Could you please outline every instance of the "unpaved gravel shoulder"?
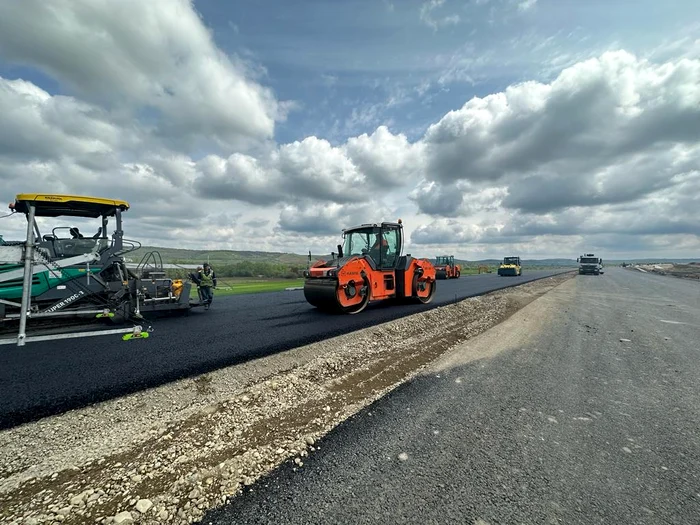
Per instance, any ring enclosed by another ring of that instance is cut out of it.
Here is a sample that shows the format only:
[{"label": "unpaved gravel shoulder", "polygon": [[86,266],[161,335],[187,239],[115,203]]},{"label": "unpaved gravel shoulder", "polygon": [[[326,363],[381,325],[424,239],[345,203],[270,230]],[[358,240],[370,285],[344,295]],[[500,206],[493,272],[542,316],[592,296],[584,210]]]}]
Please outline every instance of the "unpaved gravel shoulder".
[{"label": "unpaved gravel shoulder", "polygon": [[206,509],[219,505],[287,459],[302,469],[305,456],[315,451],[315,441],[351,415],[405,381],[452,348],[493,327],[530,302],[572,278],[574,274],[563,274],[453,304],[233,367],[167,385],[0,432],[0,523],[190,523],[201,517]]},{"label": "unpaved gravel shoulder", "polygon": [[687,264],[668,263],[660,264],[645,264],[630,266],[626,269],[633,270],[641,269],[645,271],[652,273],[697,281],[700,281],[700,263],[696,262],[692,262]]}]

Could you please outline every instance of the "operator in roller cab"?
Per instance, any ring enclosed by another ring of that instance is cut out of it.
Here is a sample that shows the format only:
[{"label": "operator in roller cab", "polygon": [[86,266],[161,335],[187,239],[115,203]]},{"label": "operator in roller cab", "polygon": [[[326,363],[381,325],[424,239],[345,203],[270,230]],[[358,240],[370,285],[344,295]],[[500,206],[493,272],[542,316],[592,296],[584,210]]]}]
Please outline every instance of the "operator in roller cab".
[{"label": "operator in roller cab", "polygon": [[371,258],[375,261],[380,261],[382,257],[386,257],[387,253],[389,249],[389,244],[383,233],[378,233],[374,243],[370,249],[368,253]]}]

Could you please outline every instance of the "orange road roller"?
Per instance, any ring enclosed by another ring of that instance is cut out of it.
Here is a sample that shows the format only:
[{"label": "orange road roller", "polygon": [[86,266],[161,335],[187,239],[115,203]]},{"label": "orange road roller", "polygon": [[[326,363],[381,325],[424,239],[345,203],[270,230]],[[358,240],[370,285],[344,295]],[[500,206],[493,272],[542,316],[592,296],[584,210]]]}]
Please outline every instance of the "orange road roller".
[{"label": "orange road roller", "polygon": [[400,218],[397,222],[383,222],[379,224],[365,224],[343,230],[343,244],[338,244],[338,254],[334,253],[326,260],[319,260],[305,271],[304,295],[309,303],[321,310],[349,314],[356,314],[364,310],[369,303],[393,299],[404,299],[426,304],[432,302],[436,289],[436,269],[428,259],[417,259],[408,254],[403,256],[403,227]]}]

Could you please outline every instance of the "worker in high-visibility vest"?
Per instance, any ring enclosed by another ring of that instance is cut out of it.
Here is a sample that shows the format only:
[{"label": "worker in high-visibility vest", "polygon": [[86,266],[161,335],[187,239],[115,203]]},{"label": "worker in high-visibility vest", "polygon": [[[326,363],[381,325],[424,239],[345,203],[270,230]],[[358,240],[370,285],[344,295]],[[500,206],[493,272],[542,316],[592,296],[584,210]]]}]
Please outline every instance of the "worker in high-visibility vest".
[{"label": "worker in high-visibility vest", "polygon": [[204,263],[202,268],[197,274],[200,291],[200,295],[205,306],[205,309],[208,309],[213,300],[213,291],[216,287],[217,281],[215,272],[208,263]]}]

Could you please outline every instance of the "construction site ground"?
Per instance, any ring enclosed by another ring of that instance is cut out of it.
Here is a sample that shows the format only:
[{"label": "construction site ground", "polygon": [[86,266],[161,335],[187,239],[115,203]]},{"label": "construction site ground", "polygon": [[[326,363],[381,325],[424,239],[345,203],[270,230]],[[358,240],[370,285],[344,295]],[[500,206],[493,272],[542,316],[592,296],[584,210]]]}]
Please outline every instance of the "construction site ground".
[{"label": "construction site ground", "polygon": [[[467,276],[447,281],[440,281],[433,301],[427,305],[404,302],[382,302],[371,304],[359,315],[333,315],[322,312],[310,305],[301,290],[222,296],[216,295],[211,310],[195,309],[187,316],[167,316],[149,320],[144,326],[153,326],[148,339],[123,342],[120,334],[67,340],[63,339],[29,343],[25,346],[5,345],[0,353],[0,430],[144,390],[282,352],[394,320],[481,294],[550,276],[565,270],[529,270],[519,277],[499,277],[494,274]],[[32,333],[36,322],[31,322]]]},{"label": "construction site ground", "polygon": [[195,523],[207,510],[218,507],[286,461],[301,470],[306,457],[319,449],[318,440],[340,423],[408,380],[449,350],[501,323],[516,311],[571,278],[574,273],[565,273],[462,301],[185,380],[178,381],[4,430],[0,434],[0,523],[24,524],[55,523]]},{"label": "construction site ground", "polygon": [[697,328],[700,324],[700,283],[611,268],[603,276],[577,275],[513,314],[509,319],[447,352],[411,379],[333,429],[322,441],[322,450],[312,454],[296,472],[287,462],[228,504],[206,514],[201,525],[281,525],[347,523],[504,525],[509,524],[649,524],[697,524],[700,511],[700,367],[698,360]]},{"label": "construction site ground", "polygon": [[628,268],[640,269],[646,272],[655,273],[661,275],[667,275],[675,277],[698,280],[700,280],[700,263],[694,262],[686,264],[669,263],[636,265],[635,265]]}]

